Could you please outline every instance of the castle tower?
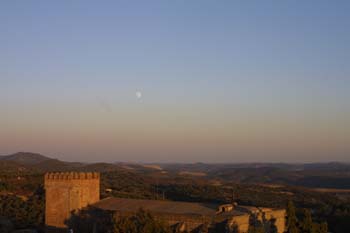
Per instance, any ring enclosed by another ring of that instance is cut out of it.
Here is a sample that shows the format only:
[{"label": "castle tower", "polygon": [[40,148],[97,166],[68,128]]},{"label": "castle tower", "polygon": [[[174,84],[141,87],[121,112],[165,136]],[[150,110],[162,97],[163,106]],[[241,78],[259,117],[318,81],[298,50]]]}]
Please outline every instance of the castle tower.
[{"label": "castle tower", "polygon": [[100,174],[95,172],[94,173],[90,172],[85,173],[83,172],[65,172],[63,173],[45,173],[45,180],[46,201],[45,210],[45,223],[47,227],[62,228],[66,228],[65,221],[70,218],[71,211],[80,209],[96,202],[100,200]]}]

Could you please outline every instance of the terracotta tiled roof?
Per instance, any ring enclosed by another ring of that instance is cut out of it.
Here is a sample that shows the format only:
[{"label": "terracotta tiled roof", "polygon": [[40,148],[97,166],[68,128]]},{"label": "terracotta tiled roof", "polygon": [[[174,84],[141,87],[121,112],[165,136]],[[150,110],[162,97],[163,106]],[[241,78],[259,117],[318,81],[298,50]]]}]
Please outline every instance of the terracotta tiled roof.
[{"label": "terracotta tiled roof", "polygon": [[108,210],[124,212],[136,212],[141,208],[149,211],[153,213],[165,213],[172,214],[191,215],[212,216],[216,214],[217,209],[217,205],[203,203],[183,202],[156,200],[129,199],[121,198],[106,198],[94,204],[94,206],[101,209]]}]

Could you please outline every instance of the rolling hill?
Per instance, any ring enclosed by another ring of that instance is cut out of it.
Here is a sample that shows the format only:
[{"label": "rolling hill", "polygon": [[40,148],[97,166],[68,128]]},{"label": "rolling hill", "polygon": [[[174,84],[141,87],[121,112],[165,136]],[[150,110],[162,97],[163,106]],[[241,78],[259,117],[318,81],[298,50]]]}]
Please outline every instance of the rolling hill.
[{"label": "rolling hill", "polygon": [[10,155],[0,156],[0,169],[5,172],[13,172],[26,171],[43,173],[49,171],[87,171],[110,172],[126,171],[134,174],[138,173],[144,176],[151,177],[183,178],[185,177],[195,179],[214,180],[221,182],[257,184],[265,184],[288,185],[318,188],[327,188],[350,189],[350,164],[344,163],[325,163],[303,164],[264,163],[220,164],[207,164],[203,163],[183,164],[155,164],[117,163],[92,163],[68,162],[55,159],[39,154],[24,152],[21,152]]},{"label": "rolling hill", "polygon": [[27,152],[20,152],[13,154],[4,156],[0,156],[0,161],[9,161],[21,164],[27,165],[31,165],[40,163],[45,161],[52,160],[51,158],[44,156],[40,154],[33,153]]}]

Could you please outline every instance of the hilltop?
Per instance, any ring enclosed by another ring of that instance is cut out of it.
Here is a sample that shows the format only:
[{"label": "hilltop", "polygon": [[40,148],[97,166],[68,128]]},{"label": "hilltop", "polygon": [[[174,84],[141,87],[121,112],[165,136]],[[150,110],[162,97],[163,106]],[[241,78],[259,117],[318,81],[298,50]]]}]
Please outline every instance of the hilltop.
[{"label": "hilltop", "polygon": [[7,172],[18,171],[48,172],[49,171],[93,171],[104,172],[120,170],[137,171],[152,171],[155,169],[152,167],[148,167],[141,164],[136,164],[132,163],[128,164],[124,163],[102,163],[104,162],[94,163],[72,162],[64,161],[36,153],[26,152],[20,152],[9,155],[0,156],[0,168]]},{"label": "hilltop", "polygon": [[32,165],[46,161],[51,160],[53,160],[52,159],[43,155],[35,153],[27,152],[20,152],[10,155],[0,156],[0,161],[9,161],[19,163],[21,164]]},{"label": "hilltop", "polygon": [[208,164],[204,163],[174,164],[158,163],[152,164],[130,163],[121,162],[115,163],[105,163],[101,162],[97,163],[68,162],[35,153],[25,152],[19,152],[11,155],[0,156],[0,168],[4,171],[8,172],[21,171],[43,172],[54,171],[87,171],[110,172],[118,171],[144,175],[152,177],[165,177],[171,179],[176,177],[181,178],[194,178],[198,180],[210,180],[214,183],[219,184],[225,182],[256,184],[291,185],[315,188],[350,189],[350,164],[346,163],[337,163],[333,162],[329,163],[291,164],[283,163],[248,163]]}]

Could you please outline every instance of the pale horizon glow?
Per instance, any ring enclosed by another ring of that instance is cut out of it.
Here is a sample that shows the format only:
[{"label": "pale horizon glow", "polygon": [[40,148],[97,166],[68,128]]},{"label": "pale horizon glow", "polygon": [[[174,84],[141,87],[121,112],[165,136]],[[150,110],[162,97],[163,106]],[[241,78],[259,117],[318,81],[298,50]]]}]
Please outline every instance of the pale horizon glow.
[{"label": "pale horizon glow", "polygon": [[315,2],[273,1],[225,2],[201,1],[152,1],[143,2],[108,2],[103,4],[80,1],[38,2],[10,1],[0,2],[0,156],[26,150],[67,161],[96,162],[218,162],[305,162],[350,161],[350,27],[350,1],[331,2],[322,0]]}]

